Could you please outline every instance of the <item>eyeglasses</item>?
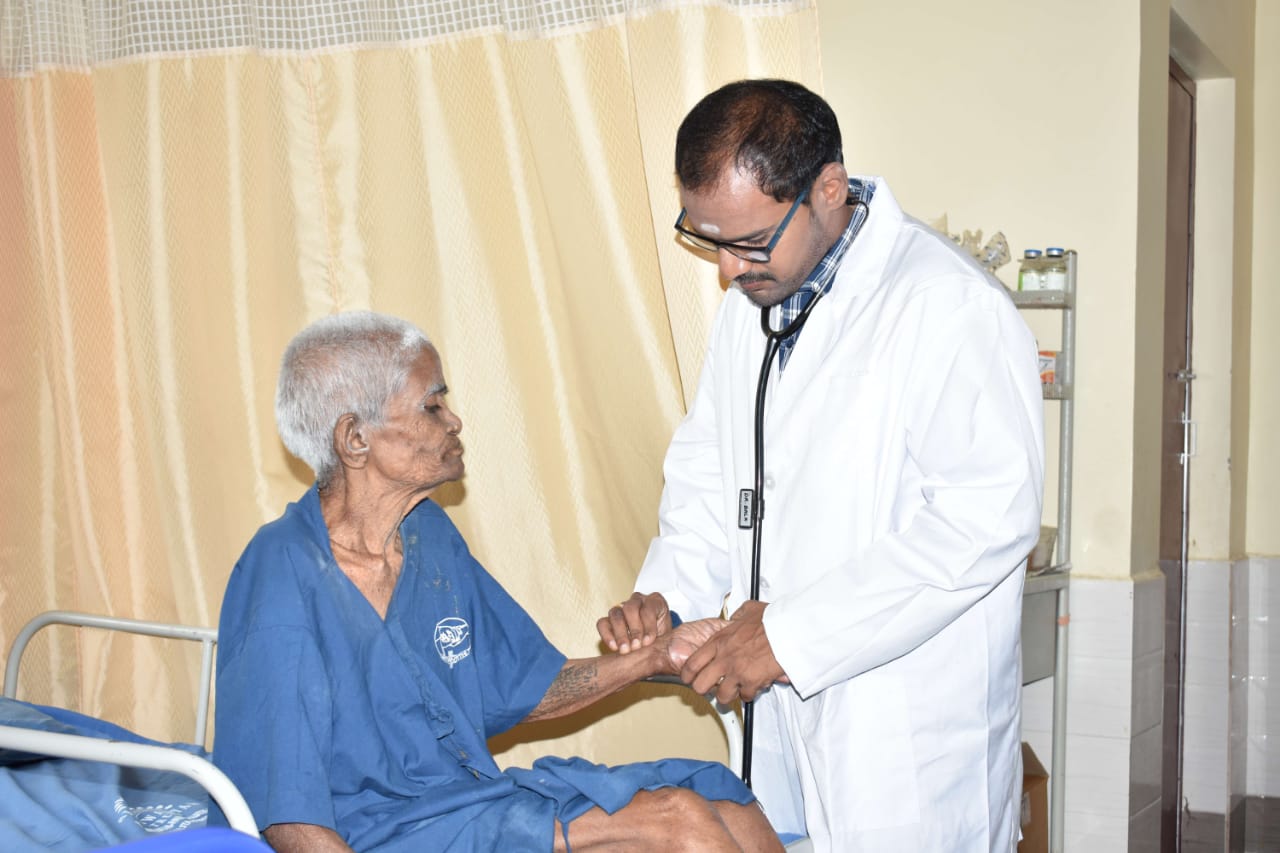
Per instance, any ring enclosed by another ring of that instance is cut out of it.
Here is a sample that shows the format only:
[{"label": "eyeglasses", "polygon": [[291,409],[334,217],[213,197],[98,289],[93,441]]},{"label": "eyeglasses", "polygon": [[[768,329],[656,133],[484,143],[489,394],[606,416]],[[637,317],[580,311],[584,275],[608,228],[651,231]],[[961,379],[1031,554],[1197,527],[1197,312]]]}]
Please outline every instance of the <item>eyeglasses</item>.
[{"label": "eyeglasses", "polygon": [[674,227],[682,239],[695,248],[713,253],[724,250],[738,258],[752,263],[765,264],[770,262],[772,252],[784,231],[807,196],[808,188],[801,192],[775,230],[767,244],[763,246],[753,246],[715,240],[685,228],[683,224],[687,216],[687,209],[682,208]]}]

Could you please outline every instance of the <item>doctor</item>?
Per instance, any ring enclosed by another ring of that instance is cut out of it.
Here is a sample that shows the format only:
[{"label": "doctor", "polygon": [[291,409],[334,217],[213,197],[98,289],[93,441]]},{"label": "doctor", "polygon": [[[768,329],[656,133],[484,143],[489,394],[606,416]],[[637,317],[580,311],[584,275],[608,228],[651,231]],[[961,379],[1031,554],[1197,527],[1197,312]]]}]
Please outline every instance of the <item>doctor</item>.
[{"label": "doctor", "polygon": [[[597,623],[605,644],[624,653],[638,650],[684,619],[730,612],[732,621],[689,658],[681,677],[722,701],[755,700],[754,788],[778,831],[808,833],[819,851],[1013,851],[1019,834],[1020,623],[1024,562],[1038,535],[1043,477],[1042,401],[1033,339],[1000,285],[946,239],[903,213],[884,179],[847,175],[836,117],[824,100],[796,83],[756,79],[731,84],[705,97],[684,119],[675,141],[682,210],[676,226],[681,240],[714,253],[722,276],[731,283],[714,322],[695,400],[666,454],[659,525],[631,597]],[[758,373],[766,345],[760,310],[769,309],[771,328],[780,330],[810,306],[802,331],[781,342],[764,401],[760,597],[749,600],[752,530],[740,527],[743,493],[755,483],[753,438]]]}]

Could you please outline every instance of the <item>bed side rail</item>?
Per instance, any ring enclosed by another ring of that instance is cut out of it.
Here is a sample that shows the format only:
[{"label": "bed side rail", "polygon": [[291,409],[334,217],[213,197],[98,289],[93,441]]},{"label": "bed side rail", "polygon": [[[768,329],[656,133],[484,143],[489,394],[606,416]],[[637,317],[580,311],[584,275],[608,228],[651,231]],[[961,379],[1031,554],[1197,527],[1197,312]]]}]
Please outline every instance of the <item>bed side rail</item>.
[{"label": "bed side rail", "polygon": [[84,613],[72,611],[47,611],[31,619],[19,632],[13,643],[6,663],[3,696],[16,699],[16,695],[21,658],[31,638],[41,629],[52,624],[104,629],[157,637],[188,640],[201,643],[202,649],[199,694],[193,743],[204,744],[207,733],[208,715],[214,650],[217,640],[217,629]]},{"label": "bed side rail", "polygon": [[259,837],[256,822],[244,799],[229,778],[209,761],[175,748],[102,739],[65,733],[50,732],[0,725],[0,747],[24,752],[65,758],[91,760],[157,770],[178,772],[200,784],[210,795],[221,809],[231,828],[254,837]]}]

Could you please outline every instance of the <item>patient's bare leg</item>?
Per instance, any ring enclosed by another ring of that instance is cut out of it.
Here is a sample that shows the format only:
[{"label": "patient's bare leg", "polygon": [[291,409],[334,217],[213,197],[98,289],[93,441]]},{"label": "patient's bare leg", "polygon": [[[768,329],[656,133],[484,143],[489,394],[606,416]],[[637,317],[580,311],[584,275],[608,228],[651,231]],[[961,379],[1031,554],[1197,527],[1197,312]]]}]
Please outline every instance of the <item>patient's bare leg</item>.
[{"label": "patient's bare leg", "polygon": [[[694,792],[680,788],[665,788],[650,792],[640,791],[626,807],[611,815],[595,807],[569,825],[569,841],[574,853],[587,853],[594,850],[625,851],[726,851],[730,853],[775,853],[783,849],[762,811],[754,804],[743,806],[727,801],[709,802]],[[557,821],[554,853],[564,853],[565,849],[561,825]]]}]

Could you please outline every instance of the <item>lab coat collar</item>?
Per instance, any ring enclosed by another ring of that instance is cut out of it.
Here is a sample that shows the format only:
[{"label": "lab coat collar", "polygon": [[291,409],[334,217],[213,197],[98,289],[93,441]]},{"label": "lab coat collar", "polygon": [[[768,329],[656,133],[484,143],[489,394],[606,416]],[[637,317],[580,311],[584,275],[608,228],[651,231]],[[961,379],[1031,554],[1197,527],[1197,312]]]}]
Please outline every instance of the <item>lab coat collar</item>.
[{"label": "lab coat collar", "polygon": [[860,310],[872,293],[883,285],[883,272],[900,233],[905,216],[883,178],[858,176],[860,180],[876,182],[876,192],[869,205],[869,215],[858,236],[845,254],[830,291],[822,300],[828,304],[816,306],[790,359],[786,370],[780,374],[774,363],[766,402],[766,428],[790,407],[792,401],[805,391],[820,372],[848,322],[850,313]]},{"label": "lab coat collar", "polygon": [[886,181],[880,176],[859,176],[853,179],[876,184],[876,191],[869,205],[869,214],[860,233],[848,250],[839,270],[830,294],[834,303],[848,304],[859,294],[879,286],[883,278],[882,274],[904,220],[904,214]]}]

